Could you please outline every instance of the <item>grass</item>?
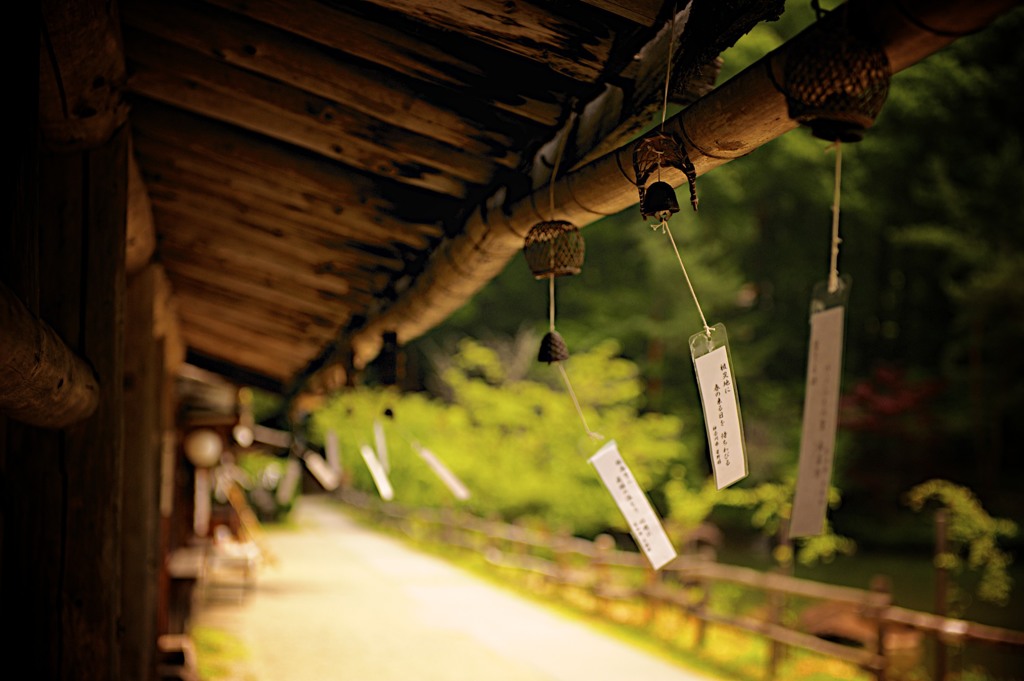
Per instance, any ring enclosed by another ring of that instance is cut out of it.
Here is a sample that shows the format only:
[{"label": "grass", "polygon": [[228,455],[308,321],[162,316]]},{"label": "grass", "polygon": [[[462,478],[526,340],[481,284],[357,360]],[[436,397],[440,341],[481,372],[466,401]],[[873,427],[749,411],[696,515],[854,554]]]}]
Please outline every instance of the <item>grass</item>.
[{"label": "grass", "polygon": [[241,670],[249,657],[249,652],[241,641],[229,633],[212,627],[197,626],[190,632],[196,651],[196,660],[200,678],[204,681],[253,681],[251,676]]}]

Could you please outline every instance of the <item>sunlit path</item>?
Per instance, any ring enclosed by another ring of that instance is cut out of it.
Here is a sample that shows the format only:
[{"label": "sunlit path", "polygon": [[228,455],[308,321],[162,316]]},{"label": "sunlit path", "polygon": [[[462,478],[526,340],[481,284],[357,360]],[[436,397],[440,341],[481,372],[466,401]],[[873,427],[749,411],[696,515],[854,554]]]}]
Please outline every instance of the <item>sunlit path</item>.
[{"label": "sunlit path", "polygon": [[706,679],[511,594],[441,560],[415,552],[398,541],[364,529],[321,499],[303,496],[293,516],[300,528],[293,532],[270,533],[267,539],[279,563],[260,572],[257,584],[244,603],[212,602],[201,607],[193,624],[224,629],[241,639],[250,654],[245,669],[238,674],[239,681],[508,681],[702,681]]}]

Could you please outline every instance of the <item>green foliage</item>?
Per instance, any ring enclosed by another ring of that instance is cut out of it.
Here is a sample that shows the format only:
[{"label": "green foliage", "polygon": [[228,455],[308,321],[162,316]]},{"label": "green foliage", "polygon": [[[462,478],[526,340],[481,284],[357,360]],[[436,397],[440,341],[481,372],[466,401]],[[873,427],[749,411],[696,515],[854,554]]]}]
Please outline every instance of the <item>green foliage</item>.
[{"label": "green foliage", "polygon": [[[721,491],[718,505],[751,509],[751,525],[769,536],[778,536],[783,523],[790,518],[794,488],[791,479],[784,483],[764,482],[752,487],[734,487]],[[850,538],[836,534],[827,521],[824,530],[820,535],[796,539],[796,552],[786,543],[777,544],[772,554],[779,565],[790,565],[794,559],[805,566],[831,562],[839,555],[852,555],[856,549],[856,543]],[[835,508],[840,502],[839,489],[830,486],[829,493],[829,506]]]},{"label": "green foliage", "polygon": [[[415,452],[414,441],[434,452],[472,491],[465,508],[475,513],[515,521],[541,520],[546,524],[589,537],[606,530],[627,531],[620,513],[587,460],[601,446],[585,434],[573,404],[552,367],[546,367],[547,380],[510,380],[496,350],[464,338],[444,376],[451,400],[444,402],[422,393],[401,394],[374,388],[359,388],[336,395],[311,421],[311,441],[322,443],[328,428],[337,432],[345,468],[355,486],[372,492],[373,484],[360,457],[359,446],[373,443],[372,422],[380,420],[386,433],[391,480],[398,501],[411,506],[439,507],[458,503]],[[696,458],[703,455],[702,440],[685,436],[681,419],[660,414],[638,414],[636,404],[641,391],[636,365],[618,356],[618,344],[608,341],[565,362],[590,427],[613,435],[642,488],[658,489],[674,467],[696,469]],[[382,415],[385,408],[393,410],[393,419]],[[652,495],[655,504],[664,500]]]},{"label": "green foliage", "polygon": [[954,573],[960,573],[966,565],[969,570],[981,572],[976,594],[983,600],[1002,605],[1008,601],[1012,585],[1008,570],[1012,557],[999,547],[1000,540],[1016,536],[1018,525],[1011,520],[991,517],[971,490],[945,480],[932,479],[914,487],[906,493],[906,504],[916,511],[921,511],[928,502],[934,502],[949,511],[948,536],[954,550],[936,557],[936,567],[948,569]]},{"label": "green foliage", "polygon": [[251,450],[244,453],[237,462],[237,468],[243,478],[242,483],[247,501],[261,521],[279,521],[289,514],[294,503],[294,497],[283,502],[279,501],[277,497],[278,487],[285,476],[286,461],[280,457],[257,450]]}]

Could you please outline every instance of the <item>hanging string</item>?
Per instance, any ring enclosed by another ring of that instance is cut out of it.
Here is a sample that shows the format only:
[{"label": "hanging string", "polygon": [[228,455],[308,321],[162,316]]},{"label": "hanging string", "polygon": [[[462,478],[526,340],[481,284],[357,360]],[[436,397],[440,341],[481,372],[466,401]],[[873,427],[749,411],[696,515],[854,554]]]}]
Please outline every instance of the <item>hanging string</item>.
[{"label": "hanging string", "polygon": [[707,322],[692,284],[682,259],[678,248],[668,225],[667,219],[663,219],[659,225],[651,225],[652,229],[656,229],[660,228],[667,234],[683,273],[685,279],[702,321],[706,335],[710,338],[711,334],[711,329]]},{"label": "hanging string", "polygon": [[549,279],[549,330],[553,332],[555,329],[555,277],[551,276]]},{"label": "hanging string", "polygon": [[835,293],[839,288],[838,256],[841,240],[839,234],[840,196],[842,153],[841,141],[836,140],[834,144],[835,153],[834,192],[832,212],[831,261],[828,282],[828,293]]},{"label": "hanging string", "polygon": [[604,439],[604,436],[590,429],[588,425],[578,400],[573,389],[567,373],[561,362],[555,362],[558,368],[572,400],[587,435],[593,439]]},{"label": "hanging string", "polygon": [[554,187],[559,167],[567,140],[572,129],[572,123],[575,117],[575,111],[573,111],[565,128],[562,136],[559,140],[556,151],[552,171],[549,182],[549,210],[550,214],[549,219],[554,221],[555,217]]},{"label": "hanging string", "polygon": [[666,119],[670,84],[670,77],[672,57],[672,50],[674,38],[675,8],[674,4],[670,24],[670,32],[668,38],[668,57],[666,67],[665,84],[664,88],[663,105],[661,120],[661,129],[663,132]]}]

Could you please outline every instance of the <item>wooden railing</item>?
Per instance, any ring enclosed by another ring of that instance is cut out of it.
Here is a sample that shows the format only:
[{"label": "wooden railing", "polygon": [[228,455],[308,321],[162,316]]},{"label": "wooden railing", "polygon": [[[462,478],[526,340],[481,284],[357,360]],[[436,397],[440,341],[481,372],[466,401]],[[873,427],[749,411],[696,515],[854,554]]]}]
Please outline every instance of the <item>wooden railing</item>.
[{"label": "wooden railing", "polygon": [[[1015,647],[1024,655],[1024,632],[994,627],[895,606],[885,577],[875,577],[869,589],[850,588],[717,562],[713,552],[692,545],[659,571],[653,571],[641,553],[617,549],[611,536],[601,535],[593,541],[488,519],[450,510],[422,509],[411,511],[360,492],[347,490],[336,493],[342,501],[420,541],[436,542],[478,554],[494,566],[514,570],[542,584],[572,590],[589,598],[590,608],[612,618],[613,603],[630,603],[641,613],[640,625],[648,625],[665,609],[683,613],[695,619],[694,646],[703,647],[707,623],[724,625],[766,638],[772,643],[766,662],[766,677],[772,679],[787,647],[799,648],[857,665],[880,681],[884,681],[891,669],[892,639],[909,639],[920,645],[923,637],[933,637],[941,645],[976,643]],[[762,616],[719,612],[708,601],[715,584],[734,584],[760,594],[767,606],[758,610]],[[807,606],[814,604],[832,616],[832,625],[788,625],[782,615],[788,606]]]}]

